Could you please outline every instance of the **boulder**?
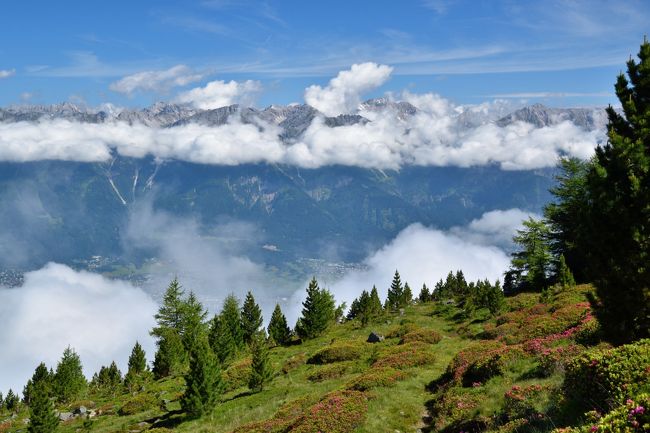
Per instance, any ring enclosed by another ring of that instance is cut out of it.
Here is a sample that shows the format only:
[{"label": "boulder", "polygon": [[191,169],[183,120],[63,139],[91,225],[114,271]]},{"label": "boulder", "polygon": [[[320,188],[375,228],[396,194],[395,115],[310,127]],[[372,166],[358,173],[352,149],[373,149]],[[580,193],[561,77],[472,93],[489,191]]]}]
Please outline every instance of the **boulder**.
[{"label": "boulder", "polygon": [[80,406],[74,410],[73,413],[76,415],[85,415],[87,412],[87,408],[84,406]]},{"label": "boulder", "polygon": [[374,332],[371,332],[368,337],[367,342],[370,343],[378,343],[383,341],[384,339],[384,337]]},{"label": "boulder", "polygon": [[62,412],[58,414],[59,420],[64,422],[70,420],[74,418],[76,416],[71,412]]}]

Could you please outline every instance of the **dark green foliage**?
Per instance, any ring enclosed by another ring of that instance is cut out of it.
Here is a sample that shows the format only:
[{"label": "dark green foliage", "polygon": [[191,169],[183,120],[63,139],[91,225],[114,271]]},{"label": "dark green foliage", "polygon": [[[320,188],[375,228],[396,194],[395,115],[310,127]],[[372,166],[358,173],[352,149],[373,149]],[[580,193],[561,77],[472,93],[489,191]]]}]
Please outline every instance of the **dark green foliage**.
[{"label": "dark green foliage", "polygon": [[252,293],[248,290],[241,312],[241,325],[244,341],[246,344],[250,344],[254,335],[257,333],[262,325],[263,319],[261,310],[255,301]]},{"label": "dark green foliage", "polygon": [[207,330],[205,321],[207,314],[203,306],[198,300],[194,293],[191,291],[187,299],[183,304],[182,329],[181,334],[183,338],[183,343],[186,353],[190,352],[192,347],[200,336],[205,334]]},{"label": "dark green foliage", "polygon": [[68,402],[73,400],[80,396],[82,392],[86,389],[87,384],[86,379],[83,374],[81,361],[77,353],[69,347],[64,350],[63,355],[57,366],[54,376],[53,385],[54,393],[59,402]]},{"label": "dark green foliage", "polygon": [[19,408],[20,401],[19,397],[14,393],[12,389],[9,389],[6,396],[4,400],[4,408],[9,411],[15,411]]},{"label": "dark green foliage", "polygon": [[154,395],[147,393],[141,393],[128,400],[119,410],[119,415],[123,416],[127,416],[132,415],[154,409],[158,406],[158,402]]},{"label": "dark green foliage", "polygon": [[383,313],[383,309],[381,301],[379,297],[377,288],[373,284],[373,287],[370,293],[370,305],[369,309],[373,317],[379,317]]},{"label": "dark green foliage", "polygon": [[401,306],[406,306],[412,304],[413,300],[413,293],[408,283],[409,282],[405,282],[403,291],[402,293]]},{"label": "dark green foliage", "polygon": [[146,371],[147,367],[146,360],[146,356],[145,352],[140,344],[136,341],[128,360],[128,373],[140,374]]},{"label": "dark green foliage", "polygon": [[232,293],[225,298],[220,316],[221,323],[223,324],[230,334],[237,350],[244,347],[244,336],[241,324],[241,317],[239,305],[239,301]]},{"label": "dark green foliage", "polygon": [[388,290],[386,302],[385,307],[387,310],[391,310],[395,311],[403,306],[404,298],[404,289],[401,282],[401,278],[399,273],[396,269],[390,288]]},{"label": "dark green foliage", "polygon": [[568,288],[574,287],[576,283],[573,275],[566,263],[565,256],[561,254],[558,262],[556,274],[555,278],[557,283],[563,287]]},{"label": "dark green foliage", "polygon": [[99,372],[94,375],[91,382],[91,387],[98,390],[114,395],[122,385],[122,375],[115,362],[113,361],[109,367],[102,366]]},{"label": "dark green foliage", "polygon": [[502,308],[504,304],[504,295],[498,279],[493,286],[487,279],[485,280],[480,280],[469,285],[469,293],[468,302],[472,307],[481,308],[487,308],[492,315],[496,315]]},{"label": "dark green foliage", "polygon": [[207,342],[207,338],[203,337],[198,339],[191,347],[190,355],[189,370],[185,376],[186,389],[181,399],[181,407],[188,417],[193,418],[197,418],[212,412],[218,403],[223,389],[223,383],[218,361],[212,352]]},{"label": "dark green foliage", "polygon": [[162,305],[159,309],[158,313],[154,316],[157,322],[157,326],[151,331],[151,335],[160,339],[164,338],[169,329],[175,330],[182,335],[182,331],[184,324],[184,313],[185,303],[183,299],[184,292],[176,277],[170,283],[163,297]]},{"label": "dark green foliage", "polygon": [[337,362],[354,360],[359,358],[362,353],[362,348],[357,345],[348,343],[343,343],[339,344],[334,344],[320,350],[310,357],[307,361],[308,364],[325,364]]},{"label": "dark green foliage", "polygon": [[213,351],[220,363],[224,366],[228,365],[235,355],[238,349],[236,345],[229,327],[225,324],[219,315],[215,315],[210,325],[209,338],[209,343]]},{"label": "dark green foliage", "polygon": [[251,391],[258,392],[262,391],[265,384],[271,380],[272,374],[271,368],[269,363],[268,346],[264,331],[258,332],[253,335],[251,342],[251,346],[252,362],[248,386]]},{"label": "dark green foliage", "polygon": [[34,381],[34,386],[31,392],[29,409],[30,409],[28,433],[51,433],[55,431],[59,423],[59,421],[50,398],[49,389],[45,380]]},{"label": "dark green foliage", "polygon": [[312,278],[307,289],[307,296],[303,304],[302,315],[296,327],[296,331],[299,336],[304,339],[309,339],[314,338],[322,334],[335,319],[335,303],[332,295],[328,290],[319,288],[316,278]]},{"label": "dark green foliage", "polygon": [[418,296],[418,301],[421,303],[426,303],[431,301],[432,299],[432,295],[429,290],[425,283],[422,287],[422,288]]},{"label": "dark green foliage", "polygon": [[524,228],[521,230],[517,230],[517,235],[513,236],[513,241],[519,246],[519,250],[512,254],[511,269],[520,290],[541,291],[548,287],[552,260],[550,245],[550,232],[549,228],[544,221],[535,220],[531,217],[523,222]]},{"label": "dark green foliage", "polygon": [[179,373],[182,369],[185,361],[185,356],[183,343],[179,333],[172,329],[167,329],[161,336],[157,343],[158,349],[155,355],[153,365],[153,372],[156,379]]},{"label": "dark green foliage", "polygon": [[286,345],[290,342],[291,338],[291,331],[287,324],[286,318],[282,312],[279,304],[276,304],[271,319],[269,323],[268,330],[269,335],[273,341],[277,344],[282,345]]},{"label": "dark green foliage", "polygon": [[[37,367],[31,379],[28,381],[23,390],[23,400],[25,404],[29,405],[34,388],[38,384],[42,384],[42,387],[49,397],[52,393],[52,386],[53,378],[51,372],[47,368],[44,363],[41,362]],[[1,407],[1,401],[0,404]]]}]

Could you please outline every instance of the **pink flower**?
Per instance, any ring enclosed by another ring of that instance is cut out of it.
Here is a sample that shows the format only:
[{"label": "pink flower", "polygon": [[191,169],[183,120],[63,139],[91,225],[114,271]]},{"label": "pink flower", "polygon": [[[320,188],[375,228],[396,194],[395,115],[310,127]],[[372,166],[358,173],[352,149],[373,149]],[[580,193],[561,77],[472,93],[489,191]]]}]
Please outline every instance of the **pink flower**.
[{"label": "pink flower", "polygon": [[593,425],[591,428],[591,432],[596,432],[598,430],[598,426],[597,425]]}]

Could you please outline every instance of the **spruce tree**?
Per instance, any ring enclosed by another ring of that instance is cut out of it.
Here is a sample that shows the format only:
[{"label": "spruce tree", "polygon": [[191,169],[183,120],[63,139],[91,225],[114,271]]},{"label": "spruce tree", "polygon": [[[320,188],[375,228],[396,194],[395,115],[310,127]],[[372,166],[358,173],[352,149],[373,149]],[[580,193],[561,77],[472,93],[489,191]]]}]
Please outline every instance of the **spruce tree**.
[{"label": "spruce tree", "polygon": [[12,391],[11,387],[8,391],[6,396],[4,400],[4,407],[9,411],[16,411],[18,408],[20,400],[19,400],[18,396]]},{"label": "spruce tree", "polygon": [[225,298],[220,316],[221,323],[223,324],[230,333],[237,349],[243,348],[244,344],[243,331],[241,325],[241,317],[239,305],[239,301],[232,293]]},{"label": "spruce tree", "polygon": [[276,304],[268,326],[268,331],[269,335],[276,344],[282,345],[286,345],[290,342],[291,338],[291,331],[287,323],[286,318],[282,312],[279,304]]},{"label": "spruce tree", "polygon": [[650,44],[645,37],[638,54],[638,61],[630,57],[627,63],[627,77],[622,72],[618,77],[614,89],[624,112],[620,114],[611,106],[607,108],[608,120],[608,142],[596,148],[596,155],[587,175],[588,202],[592,205],[587,210],[587,231],[592,235],[585,238],[585,244],[580,246],[587,252],[588,275],[595,285],[599,301],[592,304],[607,336],[614,344],[650,337],[650,223],[650,96]]},{"label": "spruce tree", "polygon": [[423,285],[418,297],[418,301],[421,303],[426,303],[430,302],[431,298],[431,294],[426,284],[423,284]]},{"label": "spruce tree", "polygon": [[144,373],[147,368],[146,360],[146,356],[145,352],[137,340],[128,359],[128,373],[139,374]]},{"label": "spruce tree", "polygon": [[87,383],[86,379],[83,374],[81,361],[77,353],[69,347],[64,350],[62,358],[58,364],[54,375],[53,386],[56,398],[61,402],[68,402],[73,400],[79,396],[86,389]]},{"label": "spruce tree", "polygon": [[575,286],[575,280],[571,271],[567,265],[564,255],[562,254],[559,259],[557,267],[556,275],[555,280],[556,278],[557,283],[566,288],[570,288]]},{"label": "spruce tree", "polygon": [[514,272],[519,277],[521,288],[536,291],[543,291],[549,284],[549,277],[552,259],[550,248],[550,232],[549,228],[544,221],[534,220],[531,216],[529,219],[523,222],[524,228],[521,230],[517,230],[517,234],[513,237],[513,241],[521,248],[512,254],[511,268]]},{"label": "spruce tree", "polygon": [[373,318],[377,318],[383,313],[383,309],[381,301],[379,297],[377,288],[373,284],[373,287],[370,293],[370,305],[369,309]]},{"label": "spruce tree", "polygon": [[192,291],[188,296],[187,300],[183,301],[182,312],[182,336],[184,351],[189,354],[191,347],[196,341],[199,335],[204,335],[207,329],[205,322],[207,314],[203,306]]},{"label": "spruce tree", "polygon": [[44,389],[50,397],[52,393],[52,383],[53,379],[49,371],[42,361],[36,368],[32,378],[28,381],[23,390],[23,400],[28,406],[30,403],[34,388],[37,384],[42,383]]},{"label": "spruce tree", "polygon": [[174,329],[168,329],[163,332],[157,343],[158,347],[154,358],[153,367],[154,378],[158,379],[179,373],[182,369],[185,361],[185,356],[183,343],[179,334]]},{"label": "spruce tree", "polygon": [[59,423],[59,420],[55,412],[49,393],[46,382],[42,380],[35,382],[31,395],[29,408],[30,410],[28,433],[51,433],[55,431]]},{"label": "spruce tree", "polygon": [[157,312],[154,316],[157,322],[157,326],[152,329],[151,335],[158,338],[163,338],[164,334],[170,329],[176,330],[177,334],[182,334],[185,316],[184,311],[186,304],[183,298],[184,292],[176,276],[170,283],[163,297],[162,304]]},{"label": "spruce tree", "polygon": [[396,270],[390,287],[388,291],[386,302],[386,309],[395,311],[395,310],[399,309],[403,300],[403,288],[399,272]]},{"label": "spruce tree", "polygon": [[252,362],[251,367],[251,371],[248,384],[249,389],[254,392],[259,392],[263,390],[264,384],[270,381],[272,376],[272,372],[270,368],[268,353],[268,347],[264,331],[259,331],[252,337],[251,344]]},{"label": "spruce tree", "polygon": [[156,337],[157,351],[154,358],[154,374],[156,378],[161,378],[179,372],[183,367],[187,359],[187,355],[183,340],[184,330],[186,323],[187,303],[183,298],[184,292],[176,277],[170,283],[163,297],[163,302],[155,316],[157,324],[150,333],[152,336]]},{"label": "spruce tree", "polygon": [[412,304],[413,300],[413,293],[408,283],[409,282],[405,282],[403,291],[400,304],[400,307],[404,307]]},{"label": "spruce tree", "polygon": [[189,418],[198,418],[212,412],[218,403],[224,387],[218,361],[210,349],[206,336],[200,336],[197,342],[192,345],[189,355],[189,369],[185,376],[186,389],[181,399],[181,404],[182,410],[186,413]]},{"label": "spruce tree", "polygon": [[262,325],[263,321],[262,313],[260,308],[255,301],[252,293],[248,290],[241,312],[241,325],[244,341],[246,344],[250,344],[254,335],[257,333]]},{"label": "spruce tree", "polygon": [[335,319],[336,311],[334,299],[328,290],[319,288],[316,278],[312,278],[307,289],[307,296],[303,304],[302,315],[296,327],[296,331],[301,338],[306,339],[314,338],[322,334]]},{"label": "spruce tree", "polygon": [[209,344],[222,366],[227,366],[234,357],[238,349],[233,338],[230,328],[225,323],[222,319],[222,315],[215,315],[210,325],[209,338]]}]

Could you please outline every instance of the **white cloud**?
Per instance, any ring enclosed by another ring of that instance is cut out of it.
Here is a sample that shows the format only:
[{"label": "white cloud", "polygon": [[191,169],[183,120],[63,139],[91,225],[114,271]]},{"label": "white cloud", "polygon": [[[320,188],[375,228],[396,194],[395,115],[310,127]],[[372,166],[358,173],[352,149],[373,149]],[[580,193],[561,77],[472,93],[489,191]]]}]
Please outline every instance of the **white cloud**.
[{"label": "white cloud", "polygon": [[506,251],[510,251],[513,247],[512,238],[516,231],[523,228],[523,221],[531,217],[539,219],[540,215],[520,210],[521,209],[514,209],[489,211],[485,213],[478,219],[471,221],[467,226],[459,227],[453,227],[450,231],[452,234],[474,244],[490,246],[491,245],[496,246]]},{"label": "white cloud", "polygon": [[312,85],[305,90],[305,102],[328,116],[334,116],[344,113],[348,113],[356,109],[361,101],[361,96],[365,93],[378,87],[385,83],[389,78],[393,68],[389,66],[369,62],[360,64],[355,64],[348,70],[342,71],[334,78],[324,88],[318,85]]},{"label": "white cloud", "polygon": [[[489,234],[479,239],[458,233],[459,229],[446,232],[418,224],[412,224],[400,232],[397,237],[364,260],[365,269],[351,272],[328,287],[335,296],[337,303],[346,302],[348,306],[363,290],[370,290],[374,283],[381,297],[385,298],[395,270],[399,271],[402,282],[408,282],[416,296],[424,282],[431,288],[451,270],[462,270],[468,281],[487,278],[491,280],[501,279],[509,264],[509,257],[502,249],[489,242]],[[488,213],[464,230],[470,232],[492,230],[500,234],[502,229],[494,227],[493,221],[500,213]],[[288,317],[292,324],[299,316],[301,303],[304,298],[304,289],[294,293],[291,299]],[[513,210],[502,213],[509,218],[522,211]]]},{"label": "white cloud", "polygon": [[177,65],[165,70],[139,72],[125,77],[111,84],[109,88],[116,92],[125,94],[130,96],[137,92],[155,92],[157,93],[169,91],[172,87],[184,86],[200,80],[204,77],[204,74],[196,72],[185,65]]},{"label": "white cloud", "polygon": [[3,325],[0,329],[0,366],[0,389],[6,392],[9,387],[20,392],[38,364],[43,362],[54,368],[65,348],[71,346],[80,355],[86,376],[91,376],[102,365],[107,365],[114,359],[124,372],[129,354],[137,339],[143,346],[150,362],[154,357],[154,344],[148,333],[154,323],[153,315],[157,309],[155,302],[141,290],[125,282],[110,280],[98,275],[86,272],[78,272],[64,265],[50,263],[42,269],[25,274],[25,284],[19,288],[0,288],[0,315],[3,319]]},{"label": "white cloud", "polygon": [[15,75],[15,69],[11,69],[7,70],[0,70],[0,79],[7,78],[11,77],[11,76]]},{"label": "white cloud", "polygon": [[237,82],[233,80],[227,82],[220,80],[209,82],[206,86],[195,88],[179,94],[175,100],[180,103],[190,103],[195,107],[201,109],[214,109],[231,105],[237,103],[246,106],[250,106],[254,101],[254,97],[261,91],[262,87],[259,81],[248,80],[243,82]]}]

